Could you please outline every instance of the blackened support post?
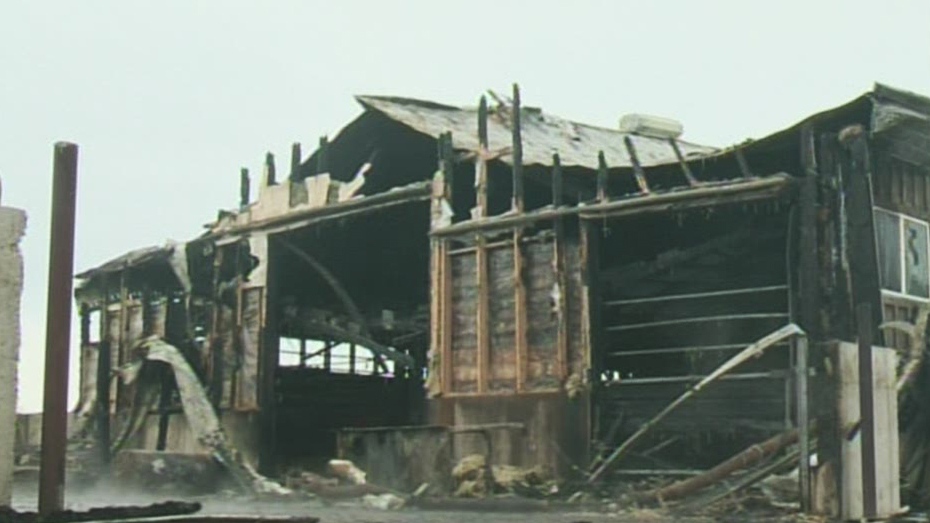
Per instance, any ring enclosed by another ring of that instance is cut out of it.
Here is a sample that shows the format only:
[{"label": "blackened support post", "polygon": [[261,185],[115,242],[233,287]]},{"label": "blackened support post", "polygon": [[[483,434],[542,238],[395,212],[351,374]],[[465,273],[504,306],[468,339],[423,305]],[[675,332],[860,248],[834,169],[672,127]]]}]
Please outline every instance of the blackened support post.
[{"label": "blackened support post", "polygon": [[[490,309],[490,298],[487,242],[484,236],[480,234],[476,236],[476,282],[478,303],[476,316],[477,354],[477,387],[479,394],[487,391],[490,372],[490,335],[491,321],[489,313]],[[488,212],[487,190],[488,186],[487,171],[487,156],[489,144],[487,118],[487,99],[482,95],[479,104],[478,119],[477,123],[479,148],[475,163],[476,203],[474,217],[479,219],[487,216]]]},{"label": "blackened support post", "polygon": [[633,169],[636,182],[640,192],[643,194],[649,194],[650,190],[644,170],[640,162],[633,142],[630,136],[625,136],[624,141]]},{"label": "blackened support post", "polygon": [[598,168],[596,182],[597,186],[596,191],[596,199],[600,202],[606,202],[608,199],[608,168],[603,150],[598,152]]},{"label": "blackened support post", "polygon": [[265,175],[264,186],[271,186],[276,184],[276,170],[274,156],[270,151],[266,153],[264,168],[265,168]]},{"label": "blackened support post", "polygon": [[799,274],[799,293],[797,297],[800,315],[800,325],[813,340],[820,340],[820,278],[818,269],[817,204],[817,177],[812,128],[807,124],[801,131],[801,162],[805,172],[800,192],[799,202],[800,233],[798,238]]},{"label": "blackened support post", "polygon": [[[558,326],[557,343],[557,370],[560,381],[568,378],[568,301],[567,296],[568,280],[565,268],[566,246],[564,217],[557,217],[554,221],[555,236],[553,254],[553,269],[557,280],[558,288],[555,299]],[[553,207],[558,208],[563,204],[562,186],[562,171],[560,158],[558,154],[553,154],[552,189]]]},{"label": "blackened support post", "polygon": [[682,170],[682,172],[688,183],[692,187],[698,186],[700,183],[694,176],[689,166],[682,153],[678,143],[675,138],[669,138],[668,141],[675,154],[675,155]]},{"label": "blackened support post", "polygon": [[110,338],[107,333],[109,322],[108,316],[109,292],[109,278],[104,274],[103,293],[104,297],[100,309],[100,326],[97,362],[96,393],[96,417],[95,421],[96,433],[96,441],[101,462],[105,468],[109,465],[110,459],[111,436],[110,431],[111,426],[110,411],[111,386],[112,348]]},{"label": "blackened support post", "polygon": [[244,167],[240,169],[240,209],[246,208],[250,202],[250,183],[249,170]]},{"label": "blackened support post", "polygon": [[872,313],[870,303],[861,303],[857,305],[858,345],[858,360],[860,403],[860,431],[862,470],[862,497],[863,515],[866,519],[875,517],[877,512],[876,457],[875,441],[873,369],[872,348],[873,344]]},{"label": "blackened support post", "polygon": [[799,482],[801,507],[803,513],[809,512],[811,507],[811,481],[809,423],[808,397],[808,356],[809,342],[808,337],[804,335],[797,338],[794,343],[796,354],[796,371],[795,375],[797,411],[797,423],[799,439]]},{"label": "blackened support post", "polygon": [[72,143],[60,142],[55,144],[54,155],[52,203],[48,288],[44,387],[43,424],[41,443],[41,461],[38,505],[40,514],[45,517],[64,509],[65,468],[67,436],[67,398],[69,375],[70,333],[71,319],[78,147]]},{"label": "blackened support post", "polygon": [[329,144],[327,135],[319,138],[319,149],[317,154],[316,171],[317,174],[325,173],[329,171],[328,158],[328,154]]},{"label": "blackened support post", "polygon": [[877,341],[881,343],[881,333],[877,329],[882,322],[881,292],[879,278],[879,272],[873,220],[873,206],[868,139],[866,130],[860,126],[850,126],[839,133],[839,141],[848,151],[844,155],[843,172],[847,201],[846,207],[848,227],[848,255],[853,304],[870,303],[872,316],[870,322]]},{"label": "blackened support post", "polygon": [[513,210],[519,213],[523,213],[524,207],[523,150],[522,140],[521,117],[521,106],[519,85],[513,84],[513,105],[511,114],[512,120],[512,141],[513,197]]},{"label": "blackened support post", "polygon": [[300,166],[302,154],[300,142],[293,142],[291,150],[291,157],[290,172],[289,176],[291,181],[298,181],[300,178]]}]

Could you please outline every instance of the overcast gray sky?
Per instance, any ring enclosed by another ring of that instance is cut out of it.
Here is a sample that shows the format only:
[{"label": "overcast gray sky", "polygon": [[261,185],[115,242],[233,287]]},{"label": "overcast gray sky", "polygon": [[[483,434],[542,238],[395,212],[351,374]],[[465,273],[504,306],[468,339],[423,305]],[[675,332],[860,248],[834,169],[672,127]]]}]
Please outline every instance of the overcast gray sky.
[{"label": "overcast gray sky", "polygon": [[855,1],[534,1],[276,1],[46,2],[3,0],[0,10],[0,166],[4,203],[28,210],[20,411],[40,410],[52,143],[62,139],[80,144],[76,269],[87,268],[132,248],[192,237],[221,209],[236,205],[240,165],[257,171],[266,149],[286,161],[291,141],[305,142],[305,152],[323,134],[333,134],[359,112],[352,94],[394,94],[471,105],[488,88],[506,92],[513,81],[521,83],[524,102],[561,116],[610,127],[626,112],[643,112],[675,117],[684,123],[686,140],[720,146],[768,134],[814,112],[840,104],[868,90],[875,80],[930,95],[930,0]]}]

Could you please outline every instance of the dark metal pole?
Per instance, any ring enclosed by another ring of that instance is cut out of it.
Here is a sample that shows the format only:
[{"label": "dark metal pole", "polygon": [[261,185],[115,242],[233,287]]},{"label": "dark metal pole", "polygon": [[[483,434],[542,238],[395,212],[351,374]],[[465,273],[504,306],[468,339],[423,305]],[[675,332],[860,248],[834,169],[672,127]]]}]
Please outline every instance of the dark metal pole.
[{"label": "dark metal pole", "polygon": [[871,304],[865,302],[857,305],[858,347],[858,358],[860,405],[860,439],[861,443],[863,514],[865,518],[876,517],[877,507],[876,463],[873,372],[872,345],[873,345],[872,316]]},{"label": "dark metal pole", "polygon": [[57,142],[54,149],[53,183],[50,242],[44,387],[43,427],[42,431],[39,494],[39,513],[44,516],[60,511],[64,506],[65,466],[67,435],[67,400],[69,373],[69,353],[72,301],[73,264],[78,147],[73,143]]}]

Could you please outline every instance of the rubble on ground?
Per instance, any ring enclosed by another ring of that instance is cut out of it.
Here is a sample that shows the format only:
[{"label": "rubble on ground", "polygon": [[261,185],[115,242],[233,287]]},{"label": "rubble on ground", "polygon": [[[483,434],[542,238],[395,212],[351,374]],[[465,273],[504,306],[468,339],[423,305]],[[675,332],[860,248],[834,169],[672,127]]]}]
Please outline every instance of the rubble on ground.
[{"label": "rubble on ground", "polygon": [[[490,494],[514,494],[523,496],[540,498],[548,496],[557,491],[557,484],[550,479],[551,475],[541,467],[525,468],[509,465],[492,465],[490,468],[493,480],[489,482],[486,476],[488,469],[485,456],[474,454],[464,457],[453,469],[452,474],[455,486],[454,497],[484,497]],[[488,492],[489,485],[493,492]]]}]

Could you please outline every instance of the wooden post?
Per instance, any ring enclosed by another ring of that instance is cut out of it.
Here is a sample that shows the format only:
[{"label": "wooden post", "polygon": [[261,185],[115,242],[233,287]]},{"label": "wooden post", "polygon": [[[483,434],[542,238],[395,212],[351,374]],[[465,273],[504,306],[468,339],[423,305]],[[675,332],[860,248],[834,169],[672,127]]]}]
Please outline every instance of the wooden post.
[{"label": "wooden post", "polygon": [[270,151],[266,153],[264,168],[265,168],[265,173],[264,186],[271,186],[276,184],[276,172],[274,156]]},{"label": "wooden post", "polygon": [[295,181],[300,180],[300,167],[302,154],[301,151],[301,144],[298,142],[293,142],[291,150],[291,155],[290,180]]},{"label": "wooden post", "polygon": [[[568,282],[565,267],[565,229],[563,217],[557,217],[554,221],[553,268],[558,287],[557,299],[555,304],[558,324],[556,366],[559,380],[564,380],[568,378],[568,302],[567,298]],[[557,208],[562,205],[562,170],[559,156],[556,152],[553,156],[552,189],[553,207]]]},{"label": "wooden post", "polygon": [[516,212],[521,213],[524,211],[524,191],[523,168],[522,134],[521,125],[521,106],[519,85],[513,84],[513,105],[511,114],[512,120],[512,138],[513,202],[512,207]]},{"label": "wooden post", "polygon": [[797,420],[799,439],[799,480],[801,507],[803,512],[809,512],[811,507],[811,491],[809,422],[808,399],[808,336],[800,336],[795,340],[796,362],[795,376],[796,386]]},{"label": "wooden post", "polygon": [[246,208],[250,202],[250,183],[249,170],[244,167],[240,169],[240,209]]},{"label": "wooden post", "polygon": [[669,138],[668,141],[674,152],[683,174],[689,186],[694,187],[698,186],[700,183],[694,176],[686,160],[683,155],[675,138]]},{"label": "wooden post", "polygon": [[[516,367],[516,387],[518,392],[525,390],[528,367],[526,293],[523,275],[522,231],[520,227],[515,227],[513,233],[514,282],[515,296],[515,343]],[[517,213],[524,213],[523,169],[520,92],[518,85],[514,83],[513,90],[512,125],[512,148],[513,190],[512,209]]]},{"label": "wooden post", "polygon": [[597,185],[596,198],[599,202],[606,202],[608,199],[608,167],[606,161],[605,156],[603,151],[598,151],[598,168],[596,181]]},{"label": "wooden post", "polygon": [[808,124],[801,129],[801,161],[805,174],[802,183],[799,200],[800,235],[798,241],[799,271],[799,295],[790,299],[798,298],[800,313],[799,323],[812,339],[817,340],[821,339],[820,324],[820,282],[818,258],[817,215],[818,204],[817,191],[817,176],[812,127]]},{"label": "wooden post", "polygon": [[489,145],[488,132],[488,110],[486,97],[482,96],[479,103],[478,118],[478,134],[479,148],[476,160],[476,199],[477,217],[484,217],[488,215],[488,194],[487,163],[486,158]]},{"label": "wooden post", "polygon": [[[483,235],[479,233],[476,238],[476,274],[477,296],[478,301],[476,314],[477,356],[477,389],[480,394],[488,390],[488,382],[490,355],[489,283],[488,278],[488,255],[486,241]],[[488,147],[487,104],[486,98],[482,96],[479,103],[478,120],[478,137],[479,147],[475,162],[476,194],[476,218],[484,218],[488,215],[487,202],[487,191],[488,185],[486,160]]]},{"label": "wooden post", "polygon": [[857,304],[869,303],[872,316],[870,322],[877,341],[881,342],[881,332],[876,329],[882,323],[881,291],[873,219],[873,209],[869,151],[866,130],[860,126],[854,126],[844,129],[839,136],[840,142],[849,149],[844,159],[843,171],[847,198],[846,206],[849,250],[847,257],[850,267],[850,276],[853,302]]},{"label": "wooden post", "polygon": [[109,303],[109,278],[104,274],[103,293],[104,297],[100,310],[100,326],[97,365],[96,390],[96,441],[101,461],[105,468],[109,466],[111,441],[110,427],[111,423],[110,416],[111,404],[111,370],[112,366],[111,343],[108,335],[109,315],[108,307]]},{"label": "wooden post", "polygon": [[871,306],[868,302],[857,305],[858,347],[858,355],[861,426],[860,430],[862,474],[863,516],[871,519],[877,515],[876,455],[875,442],[874,379],[872,353],[873,341],[872,316]]},{"label": "wooden post", "polygon": [[633,143],[631,137],[628,135],[624,137],[624,141],[633,169],[636,182],[639,189],[642,194],[648,194],[650,191],[645,173],[639,160]]},{"label": "wooden post", "polygon": [[319,149],[317,154],[316,171],[317,174],[325,173],[329,171],[328,158],[328,154],[329,144],[327,135],[319,138]]}]

